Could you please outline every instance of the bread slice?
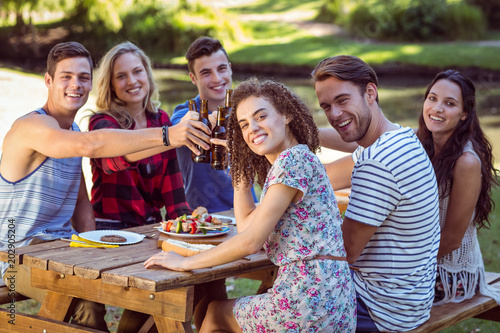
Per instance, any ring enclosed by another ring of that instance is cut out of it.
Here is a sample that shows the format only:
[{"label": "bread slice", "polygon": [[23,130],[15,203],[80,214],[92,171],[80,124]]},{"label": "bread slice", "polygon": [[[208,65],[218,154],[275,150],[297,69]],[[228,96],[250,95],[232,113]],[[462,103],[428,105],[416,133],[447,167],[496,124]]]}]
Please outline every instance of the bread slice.
[{"label": "bread slice", "polygon": [[173,251],[183,256],[192,256],[201,252],[209,249],[215,247],[214,245],[206,244],[192,244],[178,240],[168,239],[162,243],[162,248],[165,252],[169,251]]}]

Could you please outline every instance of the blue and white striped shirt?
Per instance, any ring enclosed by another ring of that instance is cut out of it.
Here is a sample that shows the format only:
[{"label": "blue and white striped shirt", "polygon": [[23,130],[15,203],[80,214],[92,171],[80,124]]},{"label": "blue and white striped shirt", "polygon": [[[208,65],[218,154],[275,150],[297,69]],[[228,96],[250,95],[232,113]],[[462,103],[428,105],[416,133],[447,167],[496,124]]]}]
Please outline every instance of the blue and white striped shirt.
[{"label": "blue and white striped shirt", "polygon": [[[6,250],[11,243],[10,249],[16,249],[29,244],[35,236],[45,240],[49,240],[64,237],[70,237],[74,233],[70,221],[76,205],[81,179],[81,157],[58,159],[48,157],[34,171],[25,177],[14,182],[8,181],[0,174],[0,250]],[[7,264],[2,263],[1,268],[2,276],[8,268]],[[79,131],[77,124],[73,122],[71,131]],[[42,108],[35,111],[40,114],[47,114]]]},{"label": "blue and white striped shirt", "polygon": [[436,275],[436,258],[440,239],[438,190],[434,170],[428,157],[420,142],[411,128],[401,128],[383,134],[376,142],[366,149],[358,148],[353,154],[356,163],[352,175],[351,197],[345,216],[355,221],[377,227],[376,231],[369,241],[354,266],[359,267],[359,271],[354,272],[354,280],[359,297],[365,302],[373,320],[380,331],[405,331],[418,327],[428,319],[434,296],[434,286]]}]

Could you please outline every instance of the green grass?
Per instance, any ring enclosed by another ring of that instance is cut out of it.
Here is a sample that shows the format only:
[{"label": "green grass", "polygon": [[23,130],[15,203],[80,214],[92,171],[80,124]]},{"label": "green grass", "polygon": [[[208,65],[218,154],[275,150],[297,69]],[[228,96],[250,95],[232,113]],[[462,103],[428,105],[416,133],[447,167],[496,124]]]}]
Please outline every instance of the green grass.
[{"label": "green grass", "polygon": [[[433,67],[477,67],[500,70],[500,65],[498,58],[498,47],[479,47],[473,43],[462,42],[458,43],[428,43],[424,44],[404,43],[363,43],[344,38],[307,36],[303,33],[295,32],[287,35],[287,31],[294,30],[290,25],[285,23],[265,24],[257,23],[260,28],[259,34],[254,35],[251,46],[243,44],[228,50],[233,61],[237,63],[299,65],[307,65],[313,67],[322,59],[336,55],[347,54],[359,57],[371,65],[375,66],[395,64],[415,65]],[[277,35],[282,37],[276,37],[268,38]]]},{"label": "green grass", "polygon": [[[284,18],[292,15],[293,20],[306,21],[313,19],[322,3],[322,0],[305,1],[296,0],[278,1],[271,0],[248,1],[242,6],[227,6],[224,10],[237,15],[251,15],[250,20],[246,20],[241,23],[246,34],[234,42],[223,41],[233,63],[252,64],[276,64],[293,66],[302,65],[313,67],[321,60],[327,57],[343,54],[357,55],[371,65],[376,66],[398,64],[434,67],[459,67],[463,68],[478,67],[488,69],[500,70],[500,63],[498,59],[498,53],[499,47],[487,46],[479,46],[474,42],[410,43],[396,43],[368,41],[358,36],[328,36],[318,37],[314,36],[308,31],[299,28],[293,23],[287,22]],[[492,40],[500,40],[500,32],[491,31],[486,34],[485,39]],[[180,56],[172,59],[156,59],[161,62],[185,63],[185,59]],[[265,16],[272,13],[268,20],[264,20],[259,16]]]}]

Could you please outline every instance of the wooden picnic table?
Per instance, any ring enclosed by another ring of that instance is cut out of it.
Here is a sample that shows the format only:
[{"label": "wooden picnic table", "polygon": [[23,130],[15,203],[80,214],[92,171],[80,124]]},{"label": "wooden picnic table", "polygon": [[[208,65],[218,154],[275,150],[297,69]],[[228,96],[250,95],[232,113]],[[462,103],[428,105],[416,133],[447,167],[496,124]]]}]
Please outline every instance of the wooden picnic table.
[{"label": "wooden picnic table", "polygon": [[[243,259],[219,266],[185,272],[176,272],[161,268],[145,269],[143,264],[146,259],[159,252],[158,231],[154,229],[158,224],[131,228],[125,230],[149,235],[156,233],[155,238],[146,238],[139,243],[106,249],[96,248],[69,247],[69,243],[59,240],[16,249],[16,262],[31,267],[31,282],[34,287],[45,289],[48,293],[37,316],[16,314],[16,330],[25,331],[33,330],[41,332],[48,327],[56,327],[55,331],[63,331],[75,328],[66,322],[69,307],[74,297],[119,307],[151,315],[159,332],[192,332],[191,321],[193,311],[194,285],[248,273],[271,270],[275,267],[268,259],[264,251],[248,256],[249,260]],[[0,261],[7,261],[7,252],[0,252]],[[79,327],[79,331],[95,332],[96,331]],[[0,318],[5,321],[6,312],[0,312]],[[225,215],[232,215],[229,210]]]}]

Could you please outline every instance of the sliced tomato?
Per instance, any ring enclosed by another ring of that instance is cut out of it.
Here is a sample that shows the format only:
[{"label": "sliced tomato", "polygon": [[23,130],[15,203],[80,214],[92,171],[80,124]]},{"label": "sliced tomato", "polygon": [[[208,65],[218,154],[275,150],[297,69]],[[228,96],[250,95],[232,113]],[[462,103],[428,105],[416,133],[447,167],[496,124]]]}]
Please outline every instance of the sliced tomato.
[{"label": "sliced tomato", "polygon": [[168,221],[165,228],[165,231],[170,232],[170,230],[173,224],[173,223],[174,222]]}]

